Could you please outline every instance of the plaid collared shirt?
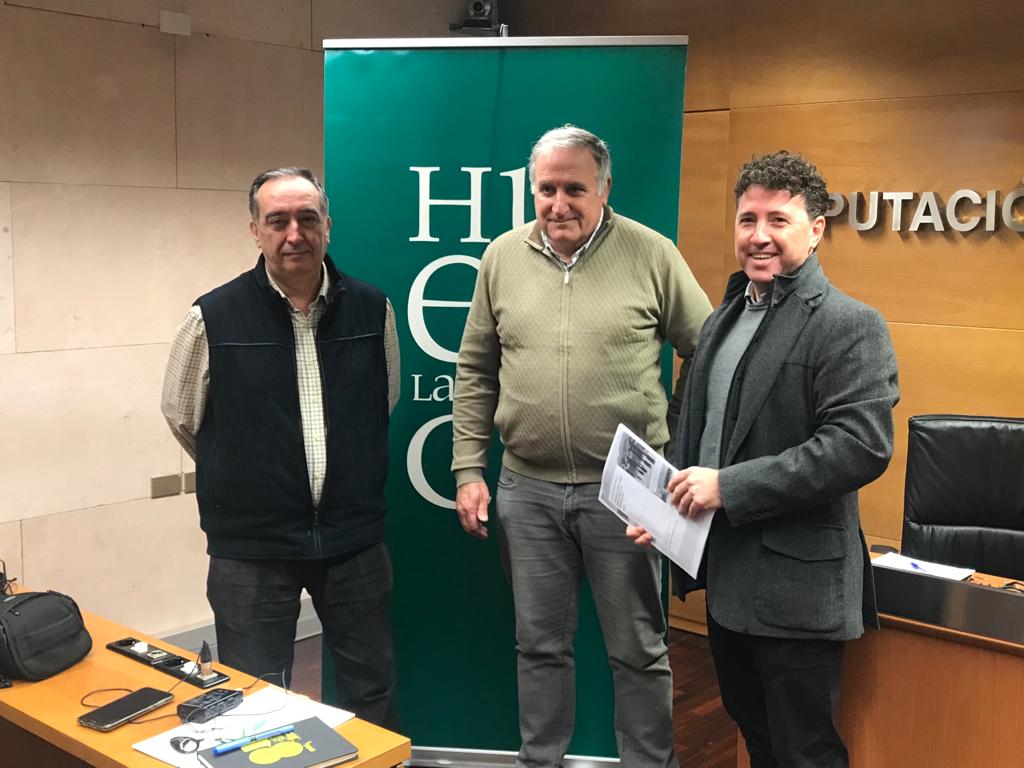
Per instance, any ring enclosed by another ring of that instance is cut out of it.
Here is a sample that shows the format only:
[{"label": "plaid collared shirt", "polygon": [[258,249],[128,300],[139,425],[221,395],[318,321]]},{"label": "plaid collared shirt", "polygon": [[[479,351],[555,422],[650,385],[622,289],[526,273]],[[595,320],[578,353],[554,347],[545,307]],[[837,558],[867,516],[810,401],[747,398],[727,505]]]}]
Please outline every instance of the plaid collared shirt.
[{"label": "plaid collared shirt", "polygon": [[[195,439],[204,418],[209,386],[209,353],[202,313],[198,305],[192,305],[179,327],[172,343],[162,391],[161,409],[175,437],[190,456],[195,460]],[[294,332],[297,376],[301,420],[310,486],[314,503],[319,504],[327,461],[325,424],[319,364],[316,348],[316,328],[326,309],[330,278],[324,266],[320,291],[305,315],[288,302]],[[386,307],[384,339],[388,386],[389,411],[393,409],[400,396],[400,357],[394,311],[389,300]],[[284,293],[268,274],[269,281],[276,291],[287,300]]]},{"label": "plaid collared shirt", "polygon": [[594,230],[589,237],[571,256],[567,261],[557,253],[552,244],[545,231],[541,228],[541,236],[543,244],[551,253],[556,255],[559,259],[565,263],[565,269],[571,269],[589,248],[602,228],[604,221],[604,210],[602,209],[598,222]]}]

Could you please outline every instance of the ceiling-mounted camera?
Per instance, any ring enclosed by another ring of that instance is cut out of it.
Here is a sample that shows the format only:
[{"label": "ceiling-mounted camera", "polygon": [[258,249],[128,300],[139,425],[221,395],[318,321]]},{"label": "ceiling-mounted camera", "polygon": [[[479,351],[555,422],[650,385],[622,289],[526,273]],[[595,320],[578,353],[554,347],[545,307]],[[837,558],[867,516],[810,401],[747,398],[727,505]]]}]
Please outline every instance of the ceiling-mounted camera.
[{"label": "ceiling-mounted camera", "polygon": [[474,35],[491,36],[508,36],[508,26],[500,23],[498,15],[498,0],[469,0],[466,4],[466,18],[462,24],[450,24],[449,28],[451,31]]},{"label": "ceiling-mounted camera", "polygon": [[469,0],[467,3],[467,20],[474,19],[485,19],[489,21],[492,8],[492,0]]}]

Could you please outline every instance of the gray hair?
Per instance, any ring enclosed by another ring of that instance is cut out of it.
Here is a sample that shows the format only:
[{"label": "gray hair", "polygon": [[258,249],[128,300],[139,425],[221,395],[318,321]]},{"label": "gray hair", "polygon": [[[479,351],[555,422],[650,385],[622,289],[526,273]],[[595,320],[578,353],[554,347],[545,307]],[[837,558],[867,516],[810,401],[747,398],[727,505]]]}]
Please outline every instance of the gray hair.
[{"label": "gray hair", "polygon": [[258,221],[259,213],[257,197],[258,191],[264,184],[273,179],[298,177],[309,181],[317,191],[319,198],[319,205],[321,214],[326,217],[329,211],[329,201],[324,187],[312,171],[303,167],[282,167],[265,171],[257,176],[253,181],[249,190],[248,201],[251,217],[254,222]]},{"label": "gray hair", "polygon": [[591,153],[597,166],[597,193],[603,195],[608,187],[611,176],[611,160],[608,148],[605,142],[593,133],[570,124],[566,125],[549,130],[540,137],[531,150],[528,167],[531,191],[534,190],[535,169],[537,158],[541,155],[554,150],[563,149],[586,149]]}]

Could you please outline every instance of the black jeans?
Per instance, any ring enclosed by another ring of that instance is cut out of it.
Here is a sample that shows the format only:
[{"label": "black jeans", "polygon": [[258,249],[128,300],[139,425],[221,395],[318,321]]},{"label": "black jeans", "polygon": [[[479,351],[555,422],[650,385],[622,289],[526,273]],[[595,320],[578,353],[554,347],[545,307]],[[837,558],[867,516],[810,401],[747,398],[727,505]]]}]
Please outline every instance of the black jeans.
[{"label": "black jeans", "polygon": [[844,642],[838,641],[764,637],[735,632],[716,623],[708,613],[708,636],[724,707],[740,728],[745,740],[752,768],[845,768],[849,763],[847,750],[835,726],[835,715],[839,697]]},{"label": "black jeans", "polygon": [[214,612],[219,658],[225,664],[276,683],[283,672],[285,686],[290,684],[301,589],[307,589],[323,628],[325,641],[334,663],[339,705],[364,719],[386,727],[394,725],[395,668],[389,609],[393,578],[387,545],[380,543],[363,550],[324,560],[245,560],[211,557],[206,594]]}]

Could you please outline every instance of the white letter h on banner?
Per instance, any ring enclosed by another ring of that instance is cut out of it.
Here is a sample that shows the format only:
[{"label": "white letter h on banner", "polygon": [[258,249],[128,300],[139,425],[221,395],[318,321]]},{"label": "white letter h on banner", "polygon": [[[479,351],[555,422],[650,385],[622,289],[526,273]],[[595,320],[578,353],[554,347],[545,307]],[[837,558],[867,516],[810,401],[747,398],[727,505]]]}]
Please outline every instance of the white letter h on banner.
[{"label": "white letter h on banner", "polygon": [[439,205],[450,206],[467,206],[470,210],[470,229],[469,236],[459,240],[463,243],[488,243],[491,239],[482,237],[481,231],[482,189],[482,175],[492,169],[488,167],[461,167],[462,171],[470,174],[471,185],[470,198],[465,200],[451,199],[431,199],[430,194],[430,177],[434,171],[440,170],[440,167],[410,167],[410,170],[419,174],[419,230],[417,236],[409,238],[410,242],[439,242],[439,238],[432,237],[430,233],[430,214],[431,206]]}]

